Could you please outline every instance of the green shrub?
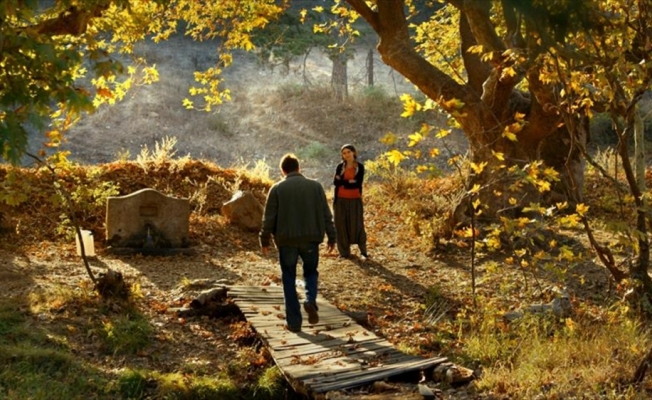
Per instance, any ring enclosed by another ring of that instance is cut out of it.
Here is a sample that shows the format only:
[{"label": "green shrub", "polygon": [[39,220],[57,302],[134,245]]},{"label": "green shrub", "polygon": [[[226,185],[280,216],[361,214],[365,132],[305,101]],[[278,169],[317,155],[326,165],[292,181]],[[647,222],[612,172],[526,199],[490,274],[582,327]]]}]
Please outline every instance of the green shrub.
[{"label": "green shrub", "polygon": [[306,146],[301,148],[296,151],[296,155],[303,160],[323,160],[329,158],[331,155],[332,150],[326,147],[325,144],[319,142],[313,141]]},{"label": "green shrub", "polygon": [[306,88],[302,85],[294,83],[286,83],[277,88],[277,93],[279,94],[280,98],[284,100],[288,100],[294,98],[299,97],[305,92]]},{"label": "green shrub", "polygon": [[103,341],[104,346],[107,352],[115,354],[135,354],[150,344],[150,335],[152,330],[147,320],[141,316],[120,316],[114,320],[107,320],[103,322],[99,334]]},{"label": "green shrub", "polygon": [[147,377],[139,371],[128,369],[121,375],[118,381],[119,385],[119,391],[123,398],[128,399],[135,399],[142,398],[146,388],[147,382]]}]

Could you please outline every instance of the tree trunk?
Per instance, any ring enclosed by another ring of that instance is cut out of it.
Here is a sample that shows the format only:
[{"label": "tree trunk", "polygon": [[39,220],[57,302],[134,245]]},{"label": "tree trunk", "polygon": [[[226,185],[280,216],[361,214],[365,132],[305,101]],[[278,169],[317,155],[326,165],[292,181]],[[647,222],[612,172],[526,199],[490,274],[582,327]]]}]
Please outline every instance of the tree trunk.
[{"label": "tree trunk", "polygon": [[646,188],[645,176],[646,162],[645,151],[644,128],[644,122],[638,106],[637,104],[635,112],[634,137],[635,137],[635,164],[636,178],[640,192],[645,192]]},{"label": "tree trunk", "polygon": [[[649,274],[650,256],[650,248],[649,239],[647,233],[647,210],[646,202],[640,189],[638,183],[635,173],[630,161],[628,144],[636,125],[636,121],[637,107],[633,107],[626,113],[627,117],[626,125],[623,130],[619,135],[618,151],[623,168],[631,193],[634,197],[637,217],[636,222],[636,239],[638,243],[638,252],[636,261],[630,265],[630,276],[640,284],[635,288],[640,295],[641,304],[652,305],[652,279]],[[647,310],[648,314],[652,311]]]},{"label": "tree trunk", "polygon": [[652,349],[651,347],[637,368],[634,375],[632,382],[634,384],[638,384],[642,383],[648,370],[652,365]]},{"label": "tree trunk", "polygon": [[558,129],[553,134],[542,141],[540,148],[540,158],[545,161],[547,165],[552,167],[560,173],[560,181],[553,183],[550,192],[545,193],[545,204],[552,204],[568,201],[572,209],[578,203],[583,201],[582,189],[584,184],[584,175],[585,161],[578,146],[586,147],[588,140],[588,119],[581,122],[586,124],[585,128],[575,130],[572,134],[565,126]]},{"label": "tree trunk", "polygon": [[368,86],[373,86],[374,84],[374,59],[373,55],[374,51],[371,47],[368,52],[366,64],[367,64],[367,68]]},{"label": "tree trunk", "polygon": [[339,52],[332,58],[333,62],[331,85],[336,99],[341,101],[348,97],[348,84],[347,61],[347,56],[345,52]]}]

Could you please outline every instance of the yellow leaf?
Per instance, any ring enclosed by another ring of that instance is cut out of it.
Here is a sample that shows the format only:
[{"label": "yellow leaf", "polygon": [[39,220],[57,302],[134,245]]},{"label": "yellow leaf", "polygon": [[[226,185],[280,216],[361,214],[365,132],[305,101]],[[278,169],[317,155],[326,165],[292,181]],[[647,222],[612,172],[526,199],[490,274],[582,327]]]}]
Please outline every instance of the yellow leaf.
[{"label": "yellow leaf", "polygon": [[467,51],[468,53],[475,54],[479,54],[483,53],[483,46],[481,45],[473,45],[475,46],[470,46]]},{"label": "yellow leaf", "polygon": [[494,236],[495,237],[490,237],[485,240],[485,244],[486,244],[488,248],[493,249],[500,249],[501,247],[501,241],[498,237]]},{"label": "yellow leaf", "polygon": [[504,137],[511,141],[517,141],[517,138],[515,134],[514,133],[507,130],[505,130],[504,134],[503,132],[503,137]]},{"label": "yellow leaf", "polygon": [[570,332],[574,332],[576,329],[576,323],[570,318],[566,318],[565,321],[566,327]]},{"label": "yellow leaf", "polygon": [[574,254],[575,254],[573,250],[566,246],[564,246],[560,249],[561,257],[562,259],[567,260],[573,260],[574,258]]},{"label": "yellow leaf", "polygon": [[192,101],[188,99],[184,99],[183,102],[183,106],[187,109],[193,109],[194,107],[193,103]]},{"label": "yellow leaf", "polygon": [[478,184],[474,184],[474,185],[469,191],[469,193],[474,194],[476,194],[480,192],[481,186]]},{"label": "yellow leaf", "polygon": [[408,147],[413,147],[415,146],[423,140],[423,136],[419,133],[414,133],[408,136],[408,137],[410,140],[408,144]]},{"label": "yellow leaf", "polygon": [[114,97],[112,91],[106,88],[98,88],[97,91],[97,95],[101,97],[108,98],[112,98]]},{"label": "yellow leaf", "polygon": [[579,204],[577,204],[576,208],[576,212],[581,216],[583,216],[588,212],[589,208],[590,207],[582,203]]},{"label": "yellow leaf", "polygon": [[539,191],[543,193],[544,192],[549,191],[551,186],[550,183],[551,182],[539,180],[536,185]]},{"label": "yellow leaf", "polygon": [[423,107],[424,111],[437,109],[436,108],[436,102],[429,98],[425,100],[425,102]]},{"label": "yellow leaf", "polygon": [[380,142],[387,145],[391,146],[395,144],[398,140],[398,136],[392,132],[388,132],[385,136],[380,139]]},{"label": "yellow leaf", "polygon": [[444,138],[450,134],[450,130],[442,129],[440,129],[436,136],[438,138]]},{"label": "yellow leaf", "polygon": [[443,102],[443,107],[448,110],[453,109],[459,110],[459,109],[463,108],[464,104],[461,100],[457,99],[454,98],[447,101]]},{"label": "yellow leaf", "polygon": [[397,150],[391,150],[387,155],[388,160],[394,165],[397,166],[404,160],[407,158],[399,151]]},{"label": "yellow leaf", "polygon": [[[57,144],[61,143],[63,139],[63,134],[57,129],[46,132],[46,136],[50,139],[50,143],[53,144]],[[51,147],[55,147],[57,146],[53,146]]]},{"label": "yellow leaf", "polygon": [[559,180],[559,172],[554,169],[554,168],[549,167],[544,169],[543,174],[550,179],[557,181]]},{"label": "yellow leaf", "polygon": [[503,161],[505,160],[504,155],[504,153],[500,152],[496,152],[492,150],[492,153],[495,158],[501,161]]},{"label": "yellow leaf", "polygon": [[413,115],[418,111],[420,111],[421,107],[414,99],[413,97],[408,94],[404,94],[400,96],[400,100],[403,102],[404,110],[400,117],[409,117]]},{"label": "yellow leaf", "polygon": [[512,77],[516,75],[516,71],[513,68],[509,67],[507,68],[505,68],[502,73],[503,77],[507,76],[508,77]]},{"label": "yellow leaf", "polygon": [[447,160],[447,164],[450,165],[454,165],[459,162],[461,158],[459,155],[456,155],[451,157]]},{"label": "yellow leaf", "polygon": [[579,224],[580,220],[579,216],[576,214],[572,214],[567,216],[562,217],[559,219],[559,223],[564,226],[571,227],[577,226]]},{"label": "yellow leaf", "polygon": [[479,164],[473,163],[473,161],[470,165],[473,170],[475,174],[481,174],[488,163],[487,162],[483,162]]}]

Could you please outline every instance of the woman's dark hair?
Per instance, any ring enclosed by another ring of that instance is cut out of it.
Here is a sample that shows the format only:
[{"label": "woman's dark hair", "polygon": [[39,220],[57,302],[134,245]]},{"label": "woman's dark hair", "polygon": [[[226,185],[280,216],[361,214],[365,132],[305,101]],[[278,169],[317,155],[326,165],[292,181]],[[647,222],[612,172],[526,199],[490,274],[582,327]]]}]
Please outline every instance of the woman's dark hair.
[{"label": "woman's dark hair", "polygon": [[352,144],[346,144],[341,147],[341,152],[345,149],[347,149],[353,152],[354,156],[354,159],[357,159],[357,152],[355,148]]},{"label": "woman's dark hair", "polygon": [[293,172],[299,171],[299,161],[297,157],[293,154],[290,153],[283,156],[281,160],[279,165],[282,171],[286,174]]}]

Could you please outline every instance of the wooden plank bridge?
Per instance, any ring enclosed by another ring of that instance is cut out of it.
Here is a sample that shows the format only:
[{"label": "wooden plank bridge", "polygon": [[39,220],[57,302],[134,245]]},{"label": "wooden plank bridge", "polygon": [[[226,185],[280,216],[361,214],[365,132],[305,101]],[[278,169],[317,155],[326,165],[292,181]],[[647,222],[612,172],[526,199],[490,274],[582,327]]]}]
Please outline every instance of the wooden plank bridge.
[{"label": "wooden plank bridge", "polygon": [[396,375],[430,368],[447,361],[444,357],[427,359],[403,353],[394,348],[391,343],[358,325],[348,316],[329,303],[318,300],[320,322],[315,325],[308,325],[306,316],[301,332],[293,333],[284,328],[285,322],[283,293],[281,287],[259,286],[229,286],[228,293],[267,346],[277,365],[291,384],[300,386],[300,389],[315,394],[361,386]]}]

